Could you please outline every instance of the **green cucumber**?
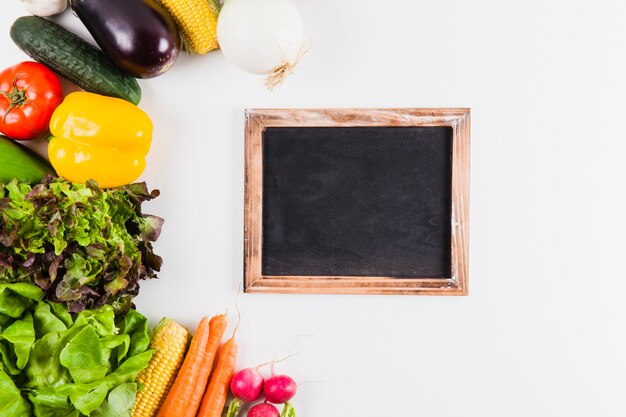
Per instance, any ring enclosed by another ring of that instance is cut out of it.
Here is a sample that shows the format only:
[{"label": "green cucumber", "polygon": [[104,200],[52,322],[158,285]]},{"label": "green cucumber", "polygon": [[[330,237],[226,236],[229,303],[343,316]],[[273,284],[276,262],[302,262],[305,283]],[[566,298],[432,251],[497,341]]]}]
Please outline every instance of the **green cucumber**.
[{"label": "green cucumber", "polygon": [[138,105],[141,98],[141,91],[136,79],[125,73],[103,52],[61,26],[46,19],[35,16],[25,16],[17,19],[13,24],[10,31],[11,37],[18,47],[35,60],[44,64],[85,90],[103,95],[121,98]]},{"label": "green cucumber", "polygon": [[51,165],[43,158],[30,149],[10,139],[0,135],[0,182],[5,184],[16,177],[20,181],[25,181],[34,184],[40,182],[42,178],[49,174],[56,174]]}]

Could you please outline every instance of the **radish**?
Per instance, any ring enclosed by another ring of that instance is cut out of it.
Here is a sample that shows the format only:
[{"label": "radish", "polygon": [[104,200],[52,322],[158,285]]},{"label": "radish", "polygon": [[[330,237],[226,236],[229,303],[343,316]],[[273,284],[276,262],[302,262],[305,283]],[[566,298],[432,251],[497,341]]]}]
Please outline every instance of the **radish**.
[{"label": "radish", "polygon": [[292,398],[295,396],[297,388],[296,382],[290,377],[286,375],[273,375],[265,380],[263,391],[266,399],[268,401],[275,404],[285,404]]},{"label": "radish", "polygon": [[230,389],[234,397],[230,402],[227,413],[227,417],[234,417],[238,415],[242,403],[254,401],[258,399],[263,388],[264,380],[263,376],[259,371],[259,367],[263,366],[264,364],[254,368],[246,368],[237,372],[233,377],[230,384]]},{"label": "radish", "polygon": [[264,379],[258,368],[248,368],[241,370],[234,375],[230,385],[231,391],[234,397],[244,402],[251,402],[258,399],[263,389]]},{"label": "radish", "polygon": [[265,402],[266,403],[261,403],[254,406],[247,412],[247,417],[280,417],[280,414],[277,408],[273,405],[269,403]]},{"label": "radish", "polygon": [[[230,403],[227,412],[226,417],[237,417],[241,407],[244,402],[252,402],[258,399],[265,386],[264,378],[259,370],[264,366],[271,365],[271,375],[270,380],[275,381],[270,384],[272,390],[273,396],[267,397],[266,402],[283,403],[285,404],[281,417],[295,417],[295,411],[288,402],[295,394],[297,386],[294,380],[285,375],[274,375],[274,365],[296,355],[297,353],[284,357],[279,360],[274,359],[270,362],[263,363],[253,368],[246,368],[239,371],[233,376],[230,385],[230,389],[234,397]],[[258,414],[259,417],[272,417],[271,410],[275,410],[278,417],[278,411],[273,405],[268,404],[271,408],[266,406],[258,408],[265,414]],[[257,414],[249,414],[255,407],[249,410],[248,416],[254,416]],[[271,401],[283,399],[285,401]],[[267,390],[264,394],[267,396]]]}]

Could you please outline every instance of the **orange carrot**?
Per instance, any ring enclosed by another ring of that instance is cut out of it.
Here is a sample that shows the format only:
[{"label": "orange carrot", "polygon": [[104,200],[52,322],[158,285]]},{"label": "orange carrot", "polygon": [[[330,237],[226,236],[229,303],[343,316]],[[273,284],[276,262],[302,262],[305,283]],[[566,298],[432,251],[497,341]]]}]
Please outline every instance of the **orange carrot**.
[{"label": "orange carrot", "polygon": [[209,334],[208,341],[200,369],[197,382],[193,390],[193,393],[189,399],[189,405],[182,417],[195,417],[203,397],[206,388],[209,382],[209,376],[213,365],[214,359],[221,342],[224,333],[228,324],[227,320],[225,315],[216,315],[209,321]]},{"label": "orange carrot", "polygon": [[221,417],[228,394],[229,386],[235,370],[238,348],[234,336],[225,342],[220,351],[217,363],[212,375],[209,385],[204,395],[200,409],[196,417]]},{"label": "orange carrot", "polygon": [[[158,413],[157,417],[179,417],[186,414],[190,399],[197,383],[209,338],[209,319],[205,316],[200,322],[192,339],[191,345],[175,381]],[[197,404],[195,409],[197,410]]]}]

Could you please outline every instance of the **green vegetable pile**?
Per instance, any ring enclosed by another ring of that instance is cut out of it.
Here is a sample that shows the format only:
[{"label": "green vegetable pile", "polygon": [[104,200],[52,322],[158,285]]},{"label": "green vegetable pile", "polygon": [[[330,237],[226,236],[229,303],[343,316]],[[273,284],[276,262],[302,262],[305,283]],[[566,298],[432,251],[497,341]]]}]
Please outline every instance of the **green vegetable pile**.
[{"label": "green vegetable pile", "polygon": [[0,283],[25,282],[35,284],[45,291],[47,300],[66,303],[69,312],[79,312],[85,309],[93,309],[109,304],[117,313],[126,311],[133,306],[132,300],[139,292],[139,280],[155,277],[161,266],[161,258],[153,252],[152,244],[159,236],[163,220],[159,217],[141,214],[141,204],[158,196],[158,190],[149,192],[144,182],[102,191],[93,180],[83,184],[69,182],[62,178],[48,176],[35,186],[15,180],[0,185]]},{"label": "green vegetable pile", "polygon": [[146,317],[131,309],[125,314],[116,316],[111,306],[107,305],[97,310],[85,310],[79,313],[70,313],[64,304],[44,301],[44,293],[38,286],[26,283],[0,284],[0,417],[22,417],[34,415],[38,417],[130,417],[138,386],[134,381],[138,372],[147,367],[153,351],[147,350],[150,342]]}]

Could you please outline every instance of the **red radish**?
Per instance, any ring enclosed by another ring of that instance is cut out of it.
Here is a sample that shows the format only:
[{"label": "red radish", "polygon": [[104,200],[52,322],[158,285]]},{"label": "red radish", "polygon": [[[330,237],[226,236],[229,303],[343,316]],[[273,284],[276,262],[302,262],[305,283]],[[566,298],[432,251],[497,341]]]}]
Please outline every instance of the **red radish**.
[{"label": "red radish", "polygon": [[273,375],[265,380],[263,391],[266,399],[268,401],[275,404],[282,404],[286,403],[295,396],[297,388],[296,382],[290,377],[286,375]]},{"label": "red radish", "polygon": [[247,368],[237,372],[231,381],[230,387],[231,391],[235,398],[245,402],[251,402],[258,399],[263,389],[264,379],[258,368]]},{"label": "red radish", "polygon": [[[263,363],[253,368],[248,368],[241,370],[234,375],[229,386],[234,397],[231,401],[227,410],[226,417],[236,417],[238,414],[243,403],[248,402],[252,402],[258,399],[264,387],[264,379],[259,369],[267,365],[272,365],[271,375],[274,379],[274,365],[296,355],[296,353],[285,357],[279,360],[274,359],[270,362]],[[291,382],[287,381],[283,385],[287,386],[287,395],[278,398],[286,398],[285,402],[292,398],[295,394],[297,386],[293,380],[286,376],[278,376],[282,378],[288,378]],[[267,404],[272,407],[259,408],[263,414],[258,414],[259,417],[273,417],[272,410],[276,411],[276,416],[279,416],[278,412],[274,406]],[[282,416],[287,417],[295,417],[295,411],[291,405],[286,403]],[[249,414],[255,407],[249,410],[248,416],[256,416],[257,414]],[[286,392],[283,388],[282,392]],[[276,398],[275,394],[272,398]]]},{"label": "red radish", "polygon": [[265,402],[266,403],[261,403],[254,406],[247,412],[247,417],[280,417],[280,414],[277,408],[273,405],[269,403]]}]

